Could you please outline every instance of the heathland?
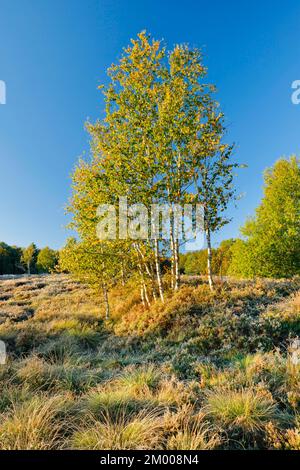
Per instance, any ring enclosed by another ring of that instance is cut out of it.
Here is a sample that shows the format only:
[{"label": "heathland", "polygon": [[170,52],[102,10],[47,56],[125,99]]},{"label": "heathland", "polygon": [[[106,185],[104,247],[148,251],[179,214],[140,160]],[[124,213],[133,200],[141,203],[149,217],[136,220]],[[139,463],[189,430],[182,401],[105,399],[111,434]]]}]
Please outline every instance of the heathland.
[{"label": "heathland", "polygon": [[0,339],[6,343],[7,355],[6,363],[0,366],[1,383],[0,408],[0,449],[266,449],[300,449],[300,355],[296,339],[300,331],[300,280],[296,277],[290,280],[218,281],[213,292],[205,281],[199,277],[184,277],[179,292],[171,294],[164,304],[157,300],[146,311],[141,303],[139,290],[132,284],[111,291],[111,318],[104,321],[104,304],[89,287],[79,284],[66,275],[43,275],[0,281]]}]

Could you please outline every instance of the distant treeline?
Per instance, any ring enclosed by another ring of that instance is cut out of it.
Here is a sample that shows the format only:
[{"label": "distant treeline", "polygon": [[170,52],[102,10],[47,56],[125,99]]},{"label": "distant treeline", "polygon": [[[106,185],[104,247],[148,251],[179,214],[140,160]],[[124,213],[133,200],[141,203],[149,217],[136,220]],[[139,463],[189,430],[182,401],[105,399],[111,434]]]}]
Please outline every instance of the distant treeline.
[{"label": "distant treeline", "polygon": [[[207,275],[207,249],[202,249],[202,250],[185,253],[180,255],[180,270],[182,274],[193,275]],[[222,241],[218,248],[212,249],[212,274],[220,276],[227,275],[231,264],[232,256],[232,248],[236,241],[235,239],[230,239]]]},{"label": "distant treeline", "polygon": [[30,274],[51,272],[57,264],[58,258],[58,252],[48,247],[39,250],[34,243],[25,248],[14,246],[10,246],[4,242],[0,242],[0,275],[7,274],[23,274],[25,273]]},{"label": "distant treeline", "polygon": [[[287,159],[279,159],[273,167],[267,169],[264,174],[264,193],[263,198],[253,217],[249,218],[241,229],[242,238],[222,242],[218,249],[212,250],[212,272],[217,275],[230,275],[243,278],[265,277],[270,278],[289,278],[300,274],[300,159],[294,156]],[[189,253],[181,256],[180,266],[182,271],[188,274],[206,274],[206,249],[198,252]]]}]

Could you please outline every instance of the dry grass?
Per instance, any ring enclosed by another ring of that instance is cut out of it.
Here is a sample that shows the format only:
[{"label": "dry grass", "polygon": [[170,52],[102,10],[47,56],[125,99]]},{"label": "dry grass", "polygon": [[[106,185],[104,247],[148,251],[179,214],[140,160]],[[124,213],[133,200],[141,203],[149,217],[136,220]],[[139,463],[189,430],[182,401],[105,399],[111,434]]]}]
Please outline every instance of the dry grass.
[{"label": "dry grass", "polygon": [[251,433],[263,430],[269,421],[277,420],[279,416],[278,410],[275,403],[270,394],[262,391],[247,389],[242,389],[238,391],[223,388],[217,389],[208,393],[207,402],[207,411],[217,421],[229,428],[236,428]]},{"label": "dry grass", "polygon": [[155,411],[143,411],[137,415],[132,415],[121,411],[118,415],[113,417],[112,418],[108,411],[102,413],[101,420],[91,420],[88,429],[78,430],[73,436],[72,441],[72,448],[76,449],[111,450],[124,450],[128,449],[132,450],[156,448],[159,448],[162,440],[162,420]]},{"label": "dry grass", "polygon": [[63,436],[66,431],[66,424],[64,420],[59,417],[59,413],[65,404],[65,400],[61,397],[41,397],[37,396],[20,404],[16,401],[13,402],[10,410],[1,416],[0,435],[0,450],[30,450],[34,449],[41,450],[47,450],[62,447],[64,441]]},{"label": "dry grass", "polygon": [[112,317],[109,322],[104,322],[104,309],[100,298],[65,275],[51,275],[0,281],[0,339],[5,341],[8,353],[8,362],[0,368],[0,449],[147,449],[194,450],[244,448],[262,448],[299,449],[300,364],[294,363],[289,345],[300,333],[299,280],[281,281],[231,281],[219,285],[212,294],[205,283],[196,279],[188,280],[176,295],[168,297],[165,306],[156,301],[149,310],[144,310],[139,301],[138,290],[133,286],[118,287],[111,294]]}]

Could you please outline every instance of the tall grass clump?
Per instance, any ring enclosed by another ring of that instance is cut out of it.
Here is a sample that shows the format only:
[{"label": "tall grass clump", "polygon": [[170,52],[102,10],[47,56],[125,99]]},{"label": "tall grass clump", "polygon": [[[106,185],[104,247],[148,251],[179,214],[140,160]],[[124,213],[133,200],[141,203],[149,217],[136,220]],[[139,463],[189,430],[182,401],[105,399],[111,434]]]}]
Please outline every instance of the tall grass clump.
[{"label": "tall grass clump", "polygon": [[211,450],[216,448],[221,445],[221,440],[220,436],[210,424],[203,419],[203,415],[200,415],[194,419],[191,419],[184,422],[182,428],[170,437],[167,443],[167,450]]},{"label": "tall grass clump", "polygon": [[268,422],[275,420],[279,417],[277,406],[270,395],[265,392],[252,390],[252,389],[233,390],[222,388],[209,392],[207,398],[207,410],[213,419],[231,429],[243,430],[246,433],[254,433],[263,430]]},{"label": "tall grass clump", "polygon": [[64,445],[64,435],[67,427],[62,417],[59,416],[62,411],[65,401],[62,397],[54,397],[36,396],[29,400],[20,404],[15,402],[7,413],[1,415],[0,434],[0,450],[46,450],[62,448]]},{"label": "tall grass clump", "polygon": [[149,365],[144,367],[136,368],[131,368],[124,372],[121,376],[117,378],[115,384],[118,388],[131,390],[134,394],[142,394],[150,390],[154,390],[158,386],[161,376],[159,370],[153,365]]},{"label": "tall grass clump", "polygon": [[137,412],[146,407],[151,408],[155,407],[156,403],[151,395],[147,394],[143,396],[137,396],[134,390],[126,389],[116,389],[108,387],[92,390],[85,399],[85,403],[88,410],[95,416],[99,416],[106,410],[109,412],[111,416],[117,416],[120,412],[122,410],[127,413],[132,413]]},{"label": "tall grass clump", "polygon": [[162,420],[155,411],[142,411],[137,415],[133,415],[120,412],[118,416],[112,417],[109,412],[103,412],[99,420],[94,419],[90,419],[89,427],[83,430],[81,429],[75,432],[71,440],[71,447],[74,449],[107,450],[138,450],[145,449],[160,448],[162,436]]}]

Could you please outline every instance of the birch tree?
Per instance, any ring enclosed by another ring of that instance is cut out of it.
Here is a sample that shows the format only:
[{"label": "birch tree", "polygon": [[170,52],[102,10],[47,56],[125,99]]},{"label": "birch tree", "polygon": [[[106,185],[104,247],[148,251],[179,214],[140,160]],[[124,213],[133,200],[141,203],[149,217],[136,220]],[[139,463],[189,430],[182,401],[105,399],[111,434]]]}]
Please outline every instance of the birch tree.
[{"label": "birch tree", "polygon": [[212,251],[211,234],[217,231],[230,221],[226,214],[227,209],[229,204],[236,199],[236,191],[233,182],[235,173],[235,169],[241,166],[232,160],[233,145],[223,143],[224,134],[226,130],[224,124],[224,117],[222,113],[218,111],[217,103],[211,100],[205,109],[206,121],[201,125],[193,144],[194,170],[194,179],[196,190],[196,200],[203,206],[204,225],[207,247],[207,269],[209,286],[213,291],[212,260]]},{"label": "birch tree", "polygon": [[[94,123],[86,123],[91,139],[91,161],[81,160],[73,174],[73,193],[68,209],[72,216],[71,227],[77,231],[84,246],[93,246],[102,263],[101,273],[111,272],[105,260],[112,259],[114,267],[119,265],[119,273],[115,277],[123,282],[126,269],[129,276],[138,276],[143,304],[148,307],[153,299],[165,301],[166,289],[177,290],[180,285],[179,254],[181,239],[175,221],[175,207],[183,207],[185,203],[199,202],[205,206],[205,225],[208,241],[211,231],[219,228],[226,221],[220,214],[226,207],[231,197],[232,165],[229,161],[232,148],[220,143],[224,130],[220,114],[215,113],[217,106],[213,99],[214,86],[204,83],[206,72],[200,50],[178,45],[169,54],[161,41],[153,40],[143,31],[123,52],[121,59],[108,70],[109,82],[106,87],[101,87],[105,103],[105,118]],[[117,217],[121,214],[120,197],[126,198],[128,206],[143,204],[149,216],[153,205],[162,204],[168,208],[169,240],[160,240],[160,220],[153,222],[152,218],[147,219],[147,236],[128,238],[126,224],[124,237],[119,226],[115,239],[104,244],[97,236],[95,230],[99,220],[98,205],[113,205]],[[163,256],[171,256],[171,286],[167,285],[168,276],[163,276],[161,268]]]}]

